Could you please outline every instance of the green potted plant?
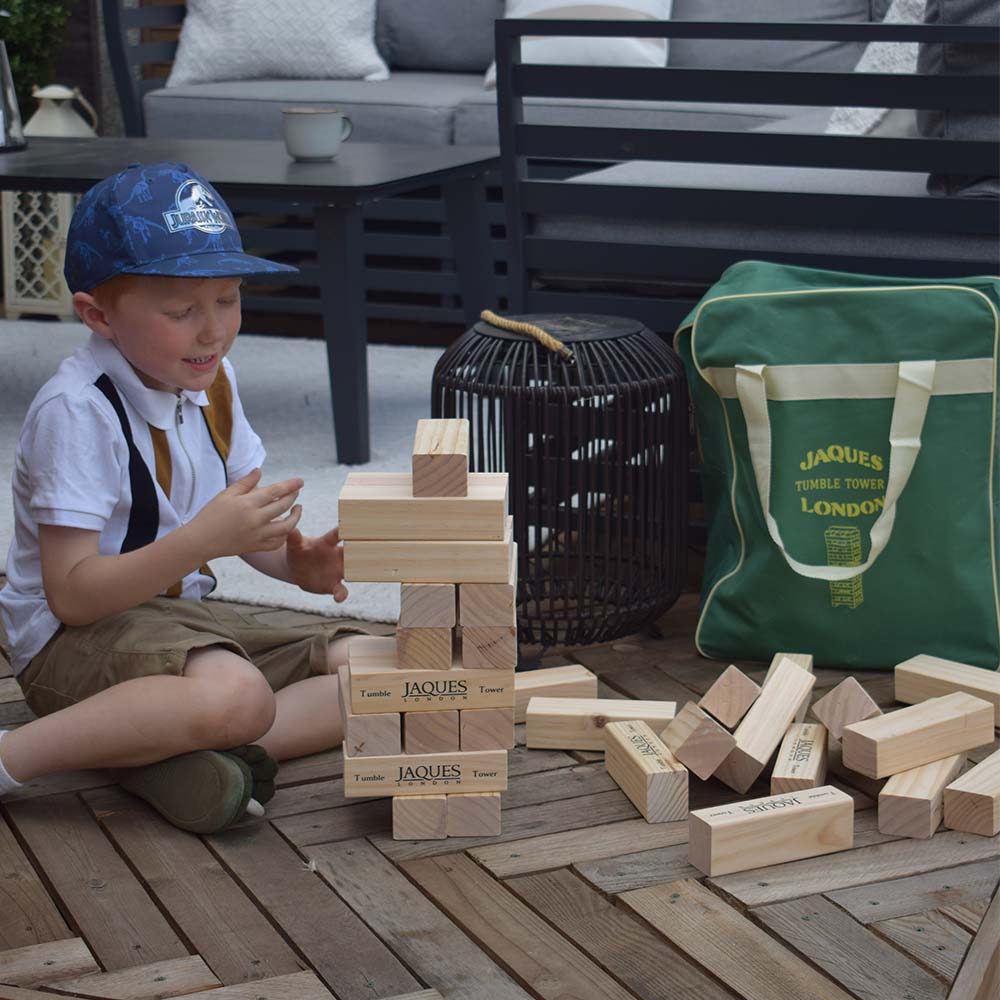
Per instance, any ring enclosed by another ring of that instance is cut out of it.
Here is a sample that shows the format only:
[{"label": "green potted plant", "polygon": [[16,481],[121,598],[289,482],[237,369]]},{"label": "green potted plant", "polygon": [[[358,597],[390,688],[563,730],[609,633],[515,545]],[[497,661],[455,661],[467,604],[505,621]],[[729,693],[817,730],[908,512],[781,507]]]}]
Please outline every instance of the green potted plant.
[{"label": "green potted plant", "polygon": [[5,41],[18,102],[23,115],[29,116],[34,108],[31,93],[33,85],[42,86],[50,82],[70,8],[76,0],[5,0],[4,5],[10,16],[0,21],[0,30]]}]

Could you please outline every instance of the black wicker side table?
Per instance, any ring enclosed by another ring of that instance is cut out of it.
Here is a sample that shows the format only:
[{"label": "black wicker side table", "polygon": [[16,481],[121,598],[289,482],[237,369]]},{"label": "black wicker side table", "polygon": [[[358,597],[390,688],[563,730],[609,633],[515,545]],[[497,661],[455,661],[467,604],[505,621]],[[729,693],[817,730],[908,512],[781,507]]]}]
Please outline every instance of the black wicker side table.
[{"label": "black wicker side table", "polygon": [[598,643],[630,633],[667,609],[679,597],[685,576],[687,505],[688,429],[687,389],[680,359],[639,321],[596,315],[528,315],[503,320],[534,324],[566,345],[561,353],[543,345],[531,334],[498,327],[484,318],[454,343],[439,360],[433,377],[432,416],[470,419],[470,470],[508,472],[518,555],[518,619],[520,644],[544,647]]}]

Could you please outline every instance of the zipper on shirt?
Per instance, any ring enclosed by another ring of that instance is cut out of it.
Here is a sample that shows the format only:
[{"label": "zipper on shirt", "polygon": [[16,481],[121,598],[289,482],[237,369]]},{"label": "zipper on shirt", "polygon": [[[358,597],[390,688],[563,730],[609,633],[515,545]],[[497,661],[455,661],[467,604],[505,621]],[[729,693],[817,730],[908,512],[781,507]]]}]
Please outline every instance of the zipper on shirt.
[{"label": "zipper on shirt", "polygon": [[[196,495],[196,477],[195,466],[183,440],[180,429],[180,425],[183,424],[182,403],[182,398],[178,395],[175,413],[175,425],[179,444],[187,459],[190,468],[191,476],[191,491],[187,506],[187,512],[189,516],[193,507]],[[182,523],[186,523],[186,519],[182,519]]]}]

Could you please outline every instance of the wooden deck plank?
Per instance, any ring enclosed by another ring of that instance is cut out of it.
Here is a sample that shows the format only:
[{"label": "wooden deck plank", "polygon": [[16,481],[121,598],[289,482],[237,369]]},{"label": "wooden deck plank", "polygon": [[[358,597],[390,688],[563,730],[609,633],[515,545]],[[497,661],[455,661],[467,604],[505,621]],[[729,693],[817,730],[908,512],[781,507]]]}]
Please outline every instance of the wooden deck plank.
[{"label": "wooden deck plank", "polygon": [[110,1000],[157,1000],[216,988],[222,985],[199,955],[111,973],[100,973],[48,983],[52,988],[62,992],[90,998],[106,998]]},{"label": "wooden deck plank", "polygon": [[422,979],[450,1000],[529,1000],[529,995],[416,888],[413,884],[373,847],[363,840],[307,848],[306,854],[317,865],[317,872],[355,910],[362,913],[375,933]]},{"label": "wooden deck plank", "polygon": [[952,987],[948,1000],[994,1000],[1000,993],[1000,888],[994,894],[980,927],[963,961]]},{"label": "wooden deck plank", "polygon": [[[503,833],[498,837],[462,838],[462,849],[522,839],[528,837],[603,824],[638,817],[638,812],[621,790],[617,790],[510,810],[503,812]],[[456,847],[448,841],[393,841],[390,835],[376,834],[370,838],[372,844],[388,857],[396,862],[451,852]]]},{"label": "wooden deck plank", "polygon": [[4,818],[0,815],[0,872],[4,873],[0,881],[0,951],[75,937],[50,898],[38,875],[25,855]]},{"label": "wooden deck plank", "polygon": [[332,749],[323,752],[289,761],[282,762],[275,780],[276,788],[282,788],[299,784],[327,780],[343,776],[343,755],[341,749]]},{"label": "wooden deck plank", "polygon": [[63,794],[15,802],[5,806],[12,823],[45,873],[49,885],[106,972],[186,956],[189,951],[110,843],[94,818],[75,794]]},{"label": "wooden deck plank", "polygon": [[910,1000],[941,1000],[947,991],[942,983],[919,965],[853,919],[823,896],[814,896],[760,907],[753,911],[755,918],[774,934],[822,969],[835,980],[862,1000],[884,1000],[888,997],[906,997]]},{"label": "wooden deck plank", "polygon": [[421,986],[353,911],[317,877],[268,823],[247,823],[205,839],[210,848],[328,986],[342,1000],[370,1000],[374,996],[410,991]]},{"label": "wooden deck plank", "polygon": [[731,997],[731,993],[623,908],[615,906],[566,869],[509,879],[507,886],[552,925],[558,928],[586,954],[606,969],[642,1000],[720,1000]]},{"label": "wooden deck plank", "polygon": [[937,869],[917,875],[880,883],[875,887],[861,886],[828,892],[826,897],[857,920],[864,924],[951,906],[964,906],[989,899],[1000,880],[1000,868],[993,859],[965,865]]},{"label": "wooden deck plank", "polygon": [[949,983],[953,980],[972,939],[972,934],[938,912],[931,910],[924,913],[893,918],[870,925],[878,933]]},{"label": "wooden deck plank", "polygon": [[302,971],[303,963],[199,839],[174,828],[141,801],[116,788],[84,794],[84,798],[105,830],[186,939],[193,945],[223,986]]},{"label": "wooden deck plank", "polygon": [[746,1000],[774,1000],[777,996],[800,1000],[848,1000],[849,994],[722,901],[707,888],[694,880],[682,880],[625,893],[620,898],[621,902],[640,915],[683,952],[706,968]]},{"label": "wooden deck plank", "polygon": [[18,683],[11,675],[6,676],[0,676],[0,726],[4,727],[21,724],[34,718],[33,714],[24,701],[23,694]]},{"label": "wooden deck plank", "polygon": [[940,867],[1000,857],[1000,835],[992,838],[977,837],[956,831],[944,831],[925,841],[907,839],[855,849],[822,859],[820,863],[812,859],[724,876],[711,881],[715,887],[748,907],[898,878],[930,871]]},{"label": "wooden deck plank", "polygon": [[942,907],[939,912],[951,919],[973,934],[977,932],[988,907],[989,899],[985,898],[973,903],[963,905]]},{"label": "wooden deck plank", "polygon": [[[276,978],[248,983],[226,986],[193,995],[197,1000],[337,1000],[313,972],[304,971]],[[191,1000],[191,994],[182,997],[174,995],[168,1000]]]},{"label": "wooden deck plank", "polygon": [[0,952],[0,983],[26,987],[40,986],[44,983],[73,978],[100,971],[98,964],[84,941],[78,937],[64,940],[36,944]]},{"label": "wooden deck plank", "polygon": [[581,1000],[634,1000],[633,994],[605,972],[582,951],[551,927],[503,885],[492,878],[463,853],[405,862],[401,865],[404,872],[482,948],[536,995],[546,1000],[560,1000],[568,995]]}]

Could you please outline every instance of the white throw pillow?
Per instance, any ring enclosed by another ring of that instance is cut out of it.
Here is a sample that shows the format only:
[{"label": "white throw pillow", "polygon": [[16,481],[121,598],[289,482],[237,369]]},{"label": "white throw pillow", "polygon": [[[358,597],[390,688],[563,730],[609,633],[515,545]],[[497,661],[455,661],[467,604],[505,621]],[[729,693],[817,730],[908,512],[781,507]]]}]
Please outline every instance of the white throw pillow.
[{"label": "white throw pillow", "polygon": [[[662,67],[667,64],[668,38],[562,37],[558,36],[531,37],[522,38],[522,62],[567,65]],[[669,20],[673,0],[609,0],[603,3],[576,3],[553,0],[506,0],[505,18],[519,18],[602,20]],[[488,89],[496,87],[496,68],[494,62],[487,71],[483,86]]]},{"label": "white throw pillow", "polygon": [[219,81],[268,78],[385,80],[389,75],[388,68],[379,54],[374,41],[376,0],[231,0],[188,0],[177,52],[166,87]]}]

